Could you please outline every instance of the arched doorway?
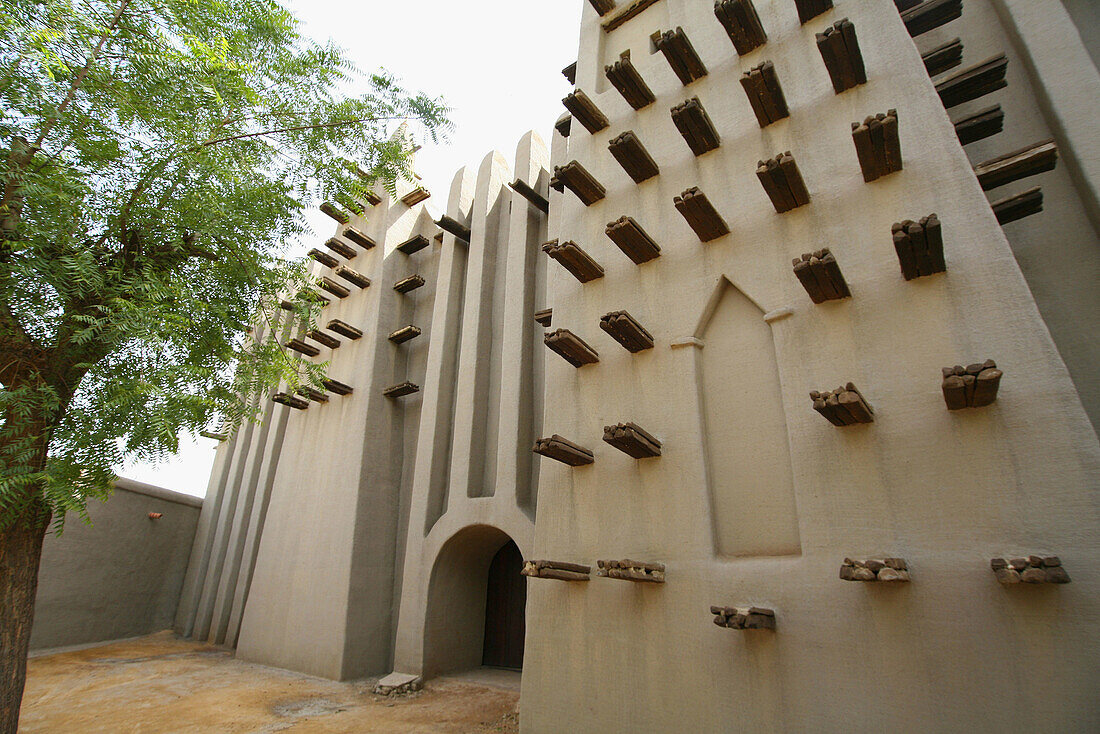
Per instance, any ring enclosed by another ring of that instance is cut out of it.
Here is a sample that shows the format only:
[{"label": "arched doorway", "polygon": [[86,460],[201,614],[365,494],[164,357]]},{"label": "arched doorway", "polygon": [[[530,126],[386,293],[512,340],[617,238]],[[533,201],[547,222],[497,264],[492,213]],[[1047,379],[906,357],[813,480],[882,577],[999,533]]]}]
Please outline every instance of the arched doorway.
[{"label": "arched doorway", "polygon": [[526,577],[521,576],[522,554],[511,538],[498,528],[487,525],[471,525],[457,532],[442,545],[433,565],[429,583],[424,634],[424,676],[431,676],[488,665],[498,667],[517,668],[522,665],[525,624]]},{"label": "arched doorway", "polygon": [[526,578],[520,573],[523,565],[522,555],[514,542],[510,540],[495,553],[488,570],[485,615],[485,626],[482,664],[488,666],[517,669],[522,668],[525,626]]}]

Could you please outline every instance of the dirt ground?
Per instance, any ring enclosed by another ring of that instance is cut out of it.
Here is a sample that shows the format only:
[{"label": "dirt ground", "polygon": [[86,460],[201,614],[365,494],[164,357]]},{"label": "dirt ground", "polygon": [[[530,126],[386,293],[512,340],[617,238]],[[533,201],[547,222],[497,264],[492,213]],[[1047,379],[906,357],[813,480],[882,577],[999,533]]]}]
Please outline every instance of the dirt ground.
[{"label": "dirt ground", "polygon": [[370,693],[375,679],[340,683],[234,660],[231,650],[178,639],[168,631],[137,640],[31,658],[22,708],[20,732],[141,733],[260,733],[331,734],[346,732],[425,733],[516,732],[518,689],[476,684],[456,677],[429,680],[422,691],[391,699]]}]

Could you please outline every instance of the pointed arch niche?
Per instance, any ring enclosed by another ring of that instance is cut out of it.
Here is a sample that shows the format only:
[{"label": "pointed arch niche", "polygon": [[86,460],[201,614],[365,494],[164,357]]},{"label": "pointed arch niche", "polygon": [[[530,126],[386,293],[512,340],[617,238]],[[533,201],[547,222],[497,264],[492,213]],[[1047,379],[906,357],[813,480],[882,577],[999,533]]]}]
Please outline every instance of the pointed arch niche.
[{"label": "pointed arch niche", "polygon": [[794,555],[801,551],[788,433],[783,406],[772,328],[764,319],[764,311],[723,275],[707,305],[695,335],[705,345],[697,353],[699,402],[706,447],[707,479],[717,555],[731,557]]}]

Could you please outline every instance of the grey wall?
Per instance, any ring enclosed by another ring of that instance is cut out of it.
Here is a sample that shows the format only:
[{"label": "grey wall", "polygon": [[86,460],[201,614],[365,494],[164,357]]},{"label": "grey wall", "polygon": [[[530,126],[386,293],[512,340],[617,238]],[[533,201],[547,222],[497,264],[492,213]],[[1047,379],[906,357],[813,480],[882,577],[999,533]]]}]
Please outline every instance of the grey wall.
[{"label": "grey wall", "polygon": [[[138,636],[171,627],[203,500],[126,479],[118,479],[113,495],[106,503],[96,502],[89,506],[90,526],[70,516],[61,535],[47,535],[43,552],[31,644],[33,650]],[[155,520],[149,518],[149,512],[162,513],[162,517]]]}]

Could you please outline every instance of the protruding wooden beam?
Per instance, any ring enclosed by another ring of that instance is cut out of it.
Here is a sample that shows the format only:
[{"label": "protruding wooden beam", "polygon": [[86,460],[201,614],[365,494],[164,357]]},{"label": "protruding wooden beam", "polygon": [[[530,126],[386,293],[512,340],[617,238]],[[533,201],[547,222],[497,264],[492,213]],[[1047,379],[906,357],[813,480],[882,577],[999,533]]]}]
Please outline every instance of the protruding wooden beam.
[{"label": "protruding wooden beam", "polygon": [[443,230],[455,236],[455,237],[468,243],[470,242],[471,234],[470,228],[447,215],[443,215],[434,223]]},{"label": "protruding wooden beam", "polygon": [[598,353],[579,337],[567,329],[559,329],[553,332],[547,332],[544,336],[544,344],[576,368],[599,362]]},{"label": "protruding wooden beam", "polygon": [[709,611],[715,615],[713,621],[715,625],[728,629],[743,630],[754,630],[758,629],[771,630],[776,630],[776,619],[774,609],[751,606],[747,607],[711,606]]},{"label": "protruding wooden beam", "polygon": [[673,122],[689,146],[695,156],[699,156],[720,147],[720,136],[697,96],[690,99],[671,108],[671,114]]},{"label": "protruding wooden beam", "polygon": [[800,258],[793,258],[793,272],[816,305],[829,300],[838,300],[850,297],[851,294],[834,256],[827,247],[812,253],[804,253]]},{"label": "protruding wooden beam", "polygon": [[303,398],[283,392],[277,392],[272,396],[272,400],[277,403],[299,410],[306,410],[309,406],[309,401]]},{"label": "protruding wooden beam", "polygon": [[346,243],[336,238],[329,238],[324,244],[326,247],[346,259],[352,259],[357,255],[357,251],[352,247]]},{"label": "protruding wooden beam", "polygon": [[620,54],[620,59],[611,65],[605,66],[605,76],[634,110],[640,110],[655,101],[656,97],[632,63],[630,59],[630,53],[629,49]]},{"label": "protruding wooden beam", "polygon": [[899,12],[902,12],[909,9],[914,7],[919,4],[923,0],[893,0]]},{"label": "protruding wooden beam", "polygon": [[901,171],[903,166],[898,128],[898,119],[896,110],[892,109],[887,112],[867,117],[862,123],[852,122],[852,135],[864,180],[869,183],[889,174]]},{"label": "protruding wooden beam", "polygon": [[767,40],[767,35],[760,21],[752,0],[719,0],[714,3],[714,13],[735,47],[736,52],[742,56],[763,45]]},{"label": "protruding wooden beam", "polygon": [[654,347],[654,340],[651,334],[635,319],[627,311],[611,311],[600,318],[600,328],[614,338],[619,344],[632,353],[636,353]]},{"label": "protruding wooden beam", "polygon": [[999,223],[1003,225],[1042,211],[1043,207],[1043,195],[1040,185],[1017,194],[1000,200],[991,204],[994,213]]},{"label": "protruding wooden beam", "polygon": [[574,467],[592,464],[594,460],[594,454],[589,450],[565,439],[559,435],[555,434],[548,438],[541,438],[535,441],[533,452],[540,455]]},{"label": "protruding wooden beam", "polygon": [[411,207],[430,198],[430,192],[421,186],[418,186],[401,197],[400,201],[408,207]]},{"label": "protruding wooden beam", "polygon": [[911,580],[906,561],[901,558],[891,558],[856,560],[847,557],[843,560],[839,575],[840,580],[860,582],[904,583]]},{"label": "protruding wooden beam", "polygon": [[1072,582],[1070,578],[1058,556],[1047,556],[1032,555],[1025,557],[1004,557],[991,559],[990,564],[998,582],[1007,585],[1021,583],[1037,584],[1042,583],[1064,584]]},{"label": "protruding wooden beam", "polygon": [[951,410],[959,410],[964,408],[985,407],[996,401],[999,386],[1003,373],[991,359],[981,363],[975,363],[964,367],[960,365],[942,368],[942,390],[947,408]]},{"label": "protruding wooden beam", "polygon": [[955,128],[956,134],[961,144],[966,145],[989,137],[1002,131],[1005,115],[999,103],[964,117],[953,123]]},{"label": "protruding wooden beam", "polygon": [[632,422],[628,422],[604,427],[603,441],[636,459],[661,457],[661,442],[653,436]]},{"label": "protruding wooden beam", "polygon": [[609,33],[627,22],[637,16],[649,7],[658,2],[658,0],[634,0],[620,12],[615,13],[608,19],[601,23],[602,28],[605,33]]},{"label": "protruding wooden beam", "polygon": [[396,282],[392,289],[403,294],[408,293],[423,286],[426,282],[424,278],[418,274],[413,274]]},{"label": "protruding wooden beam", "polygon": [[913,38],[961,17],[962,13],[962,0],[927,0],[901,12],[901,17],[906,29]]},{"label": "protruding wooden beam", "polygon": [[510,184],[511,188],[518,193],[531,204],[544,213],[548,213],[549,209],[549,200],[521,179],[518,178]]},{"label": "protruding wooden beam", "polygon": [[562,69],[562,73],[569,82],[570,84],[575,86],[576,80],[577,62],[575,61],[569,65]]},{"label": "protruding wooden beam", "polygon": [[613,156],[635,183],[640,183],[659,174],[658,166],[633,131],[626,131],[609,141],[609,150]]},{"label": "protruding wooden beam", "polygon": [[867,77],[862,56],[856,36],[854,25],[845,17],[815,36],[817,45],[829,74],[835,93],[839,94],[858,85],[866,83]]},{"label": "protruding wooden beam", "polygon": [[391,398],[396,398],[419,392],[420,387],[413,383],[406,381],[401,383],[391,386],[383,390],[383,396]]},{"label": "protruding wooden beam", "polygon": [[353,391],[353,388],[346,384],[327,377],[326,379],[322,380],[322,385],[329,391],[342,396],[350,395]]},{"label": "protruding wooden beam", "polygon": [[413,325],[407,325],[396,330],[391,333],[387,339],[396,344],[404,343],[421,335],[421,329]]},{"label": "protruding wooden beam", "polygon": [[325,252],[316,248],[314,248],[309,251],[309,256],[316,261],[327,267],[334,267],[339,264],[339,260],[328,253]]},{"label": "protruding wooden beam", "polygon": [[430,243],[427,237],[421,234],[417,234],[398,245],[396,249],[407,255],[413,254],[428,246]]},{"label": "protruding wooden beam", "polygon": [[372,249],[376,244],[374,240],[362,232],[352,227],[348,227],[341,233],[344,237],[366,250]]},{"label": "protruding wooden beam", "polygon": [[328,322],[326,328],[351,340],[356,340],[362,337],[363,333],[361,330],[341,320],[333,319]]},{"label": "protruding wooden beam", "polygon": [[944,254],[941,225],[934,212],[916,222],[910,219],[892,225],[892,238],[903,276],[906,281],[936,273],[947,271]]},{"label": "protruding wooden beam", "polygon": [[362,289],[369,287],[371,282],[370,279],[358,272],[343,265],[339,265],[334,268],[334,273],[338,276]]},{"label": "protruding wooden beam", "polygon": [[328,348],[335,349],[340,346],[339,340],[334,337],[319,330],[314,329],[307,332],[308,337]]},{"label": "protruding wooden beam", "polygon": [[681,214],[702,242],[709,242],[729,233],[729,229],[726,223],[704,194],[698,187],[693,187],[684,191],[681,195],[674,197],[674,206]]},{"label": "protruding wooden beam", "polygon": [[547,255],[558,262],[580,282],[586,283],[604,276],[604,269],[580,247],[573,242],[569,241],[559,244],[557,240],[553,240],[544,244],[542,248]]},{"label": "protruding wooden beam", "polygon": [[604,231],[607,235],[635,264],[639,265],[659,257],[660,253],[660,248],[654,240],[648,235],[634,219],[628,216],[624,216],[619,219],[608,224]]},{"label": "protruding wooden beam", "polygon": [[628,559],[621,560],[597,560],[597,576],[636,582],[665,583],[665,564],[641,562]]},{"label": "protruding wooden beam", "polygon": [[545,328],[551,327],[553,312],[552,308],[538,310],[534,314],[534,320],[539,324]]},{"label": "protruding wooden beam", "polygon": [[342,299],[350,295],[350,290],[342,285],[327,277],[320,277],[319,284],[322,289]]},{"label": "protruding wooden beam", "polygon": [[800,172],[790,150],[766,161],[759,161],[756,174],[778,214],[783,213],[809,203],[810,197]]},{"label": "protruding wooden beam", "polygon": [[605,197],[606,190],[578,161],[574,160],[562,166],[555,166],[550,186],[560,191],[567,187],[588,207]]},{"label": "protruding wooden beam", "polygon": [[572,115],[566,113],[559,118],[555,123],[555,129],[564,137],[569,138],[571,127]]},{"label": "protruding wooden beam", "polygon": [[740,81],[761,128],[789,116],[789,110],[772,62],[765,61],[742,74]]},{"label": "protruding wooden beam", "polygon": [[350,220],[350,215],[346,212],[339,208],[334,203],[325,201],[319,207],[320,211],[341,224],[347,224]]},{"label": "protruding wooden beam", "polygon": [[677,27],[673,30],[654,33],[651,38],[655,46],[664,56],[672,69],[683,85],[687,85],[707,75],[707,70],[681,27]]},{"label": "protruding wooden beam", "polygon": [[573,117],[585,127],[589,132],[593,134],[609,126],[608,119],[582,90],[576,89],[562,100],[563,104]]},{"label": "protruding wooden beam", "polygon": [[930,77],[936,76],[962,64],[963,45],[960,38],[956,38],[922,54],[922,60]]},{"label": "protruding wooden beam", "polygon": [[1055,169],[1057,161],[1057,147],[1053,139],[1048,139],[984,162],[974,167],[974,171],[983,190],[987,191],[1015,181]]},{"label": "protruding wooden beam", "polygon": [[825,12],[833,7],[833,0],[794,0],[798,13],[799,20],[802,25]]},{"label": "protruding wooden beam", "polygon": [[612,11],[616,6],[615,0],[589,0],[590,3],[601,17]]},{"label": "protruding wooden beam", "polygon": [[324,392],[315,388],[308,386],[299,387],[296,393],[299,395],[315,402],[322,403],[327,403],[329,399],[328,395]]},{"label": "protruding wooden beam", "polygon": [[220,432],[207,430],[203,430],[199,432],[200,436],[212,439],[221,442],[228,440],[228,434],[224,432]]},{"label": "protruding wooden beam", "polygon": [[965,102],[971,101],[1007,86],[1006,73],[1008,60],[1005,54],[1001,53],[980,63],[957,72],[937,83],[935,87],[945,108],[949,109]]},{"label": "protruding wooden beam", "polygon": [[539,561],[525,561],[521,574],[533,578],[543,578],[567,581],[589,581],[591,566],[555,561],[537,560]]},{"label": "protruding wooden beam", "polygon": [[874,412],[871,406],[850,381],[846,386],[840,387],[833,391],[820,392],[816,391],[810,392],[810,397],[813,402],[813,408],[835,426],[847,426],[863,423],[872,423],[874,419]]}]

